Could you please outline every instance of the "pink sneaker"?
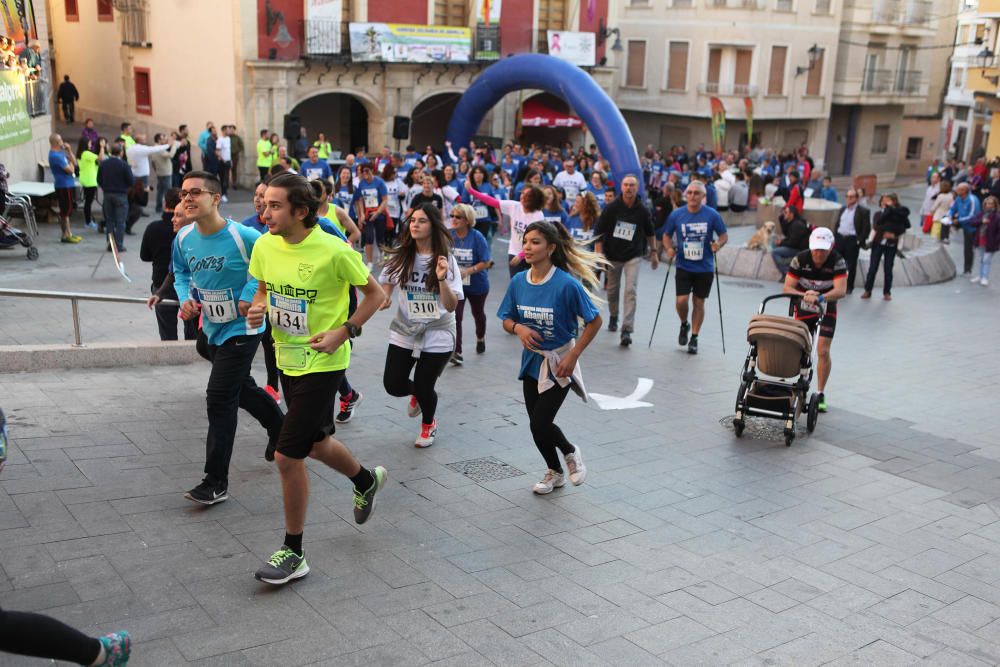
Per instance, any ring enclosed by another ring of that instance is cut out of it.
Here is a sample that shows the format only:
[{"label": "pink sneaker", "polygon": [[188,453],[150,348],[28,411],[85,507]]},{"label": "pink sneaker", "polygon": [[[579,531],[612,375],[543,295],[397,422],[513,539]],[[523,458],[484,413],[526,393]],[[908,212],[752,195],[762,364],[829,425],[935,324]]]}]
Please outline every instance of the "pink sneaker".
[{"label": "pink sneaker", "polygon": [[437,432],[437,423],[435,418],[432,424],[421,424],[421,433],[414,443],[416,448],[426,448],[432,446]]},{"label": "pink sneaker", "polygon": [[422,410],[415,396],[411,396],[409,401],[408,410],[408,417],[415,418],[421,414]]},{"label": "pink sneaker", "polygon": [[266,393],[277,403],[280,403],[280,395],[279,391],[270,385],[266,385],[265,388]]}]

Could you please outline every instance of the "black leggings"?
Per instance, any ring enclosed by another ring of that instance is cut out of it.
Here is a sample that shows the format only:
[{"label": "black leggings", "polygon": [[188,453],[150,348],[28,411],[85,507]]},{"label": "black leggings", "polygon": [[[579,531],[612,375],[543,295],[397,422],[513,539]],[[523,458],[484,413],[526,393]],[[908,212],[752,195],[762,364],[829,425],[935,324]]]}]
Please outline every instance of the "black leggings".
[{"label": "black leggings", "polygon": [[97,192],[97,186],[92,187],[84,187],[84,215],[86,223],[90,223],[93,221],[92,212],[92,206],[95,200]]},{"label": "black leggings", "polygon": [[277,390],[279,387],[279,382],[278,378],[279,374],[276,362],[276,357],[271,325],[268,323],[261,341],[263,348],[267,379],[267,385]]},{"label": "black leggings", "polygon": [[570,389],[570,384],[563,388],[557,384],[540,395],[537,389],[537,380],[526,376],[523,381],[523,392],[527,413],[530,419],[530,429],[536,446],[550,469],[562,473],[562,466],[556,450],[562,451],[563,455],[571,454],[577,450],[566,438],[559,427],[554,424],[554,420]]},{"label": "black leggings", "polygon": [[472,312],[475,323],[475,327],[477,340],[484,339],[486,330],[486,323],[485,304],[488,294],[474,295],[466,294],[464,299],[459,299],[455,312],[456,323],[457,327],[456,336],[456,344],[455,351],[460,354],[462,351],[462,326],[465,302],[468,301]]},{"label": "black leggings", "polygon": [[62,661],[84,665],[90,665],[96,660],[100,652],[100,642],[59,621],[44,615],[26,612],[6,611],[0,609],[0,652]]},{"label": "black leggings", "polygon": [[[387,352],[383,381],[385,389],[390,395],[398,397],[415,396],[422,410],[422,424],[433,424],[438,398],[435,389],[435,383],[450,359],[452,352],[431,353],[422,350],[419,359],[413,359],[412,350],[389,344]],[[415,363],[416,368],[412,382],[409,377]]]}]

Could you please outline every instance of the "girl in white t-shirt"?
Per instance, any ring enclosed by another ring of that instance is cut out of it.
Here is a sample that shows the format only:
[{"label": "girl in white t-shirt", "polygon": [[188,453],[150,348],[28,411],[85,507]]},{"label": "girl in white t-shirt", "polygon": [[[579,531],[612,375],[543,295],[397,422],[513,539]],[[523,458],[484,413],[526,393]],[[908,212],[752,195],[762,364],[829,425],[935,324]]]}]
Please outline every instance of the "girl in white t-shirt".
[{"label": "girl in white t-shirt", "polygon": [[414,445],[422,448],[431,446],[437,433],[436,410],[438,398],[435,389],[435,383],[454,351],[456,334],[454,311],[463,295],[462,278],[459,266],[451,251],[451,237],[443,222],[441,211],[433,204],[425,203],[417,206],[400,230],[398,244],[387,252],[387,259],[380,280],[386,295],[385,309],[391,307],[393,290],[397,285],[397,312],[391,326],[383,380],[386,391],[393,396],[410,396],[408,415],[413,418],[423,413],[421,432]]},{"label": "girl in white t-shirt", "polygon": [[509,216],[511,228],[508,248],[509,272],[511,277],[528,268],[522,253],[523,235],[529,224],[544,219],[544,213],[542,209],[544,202],[544,193],[540,187],[533,185],[527,185],[522,189],[519,201],[501,200],[481,193],[474,189],[471,183],[466,181],[466,190],[470,195],[489,206],[499,209],[503,215]]}]

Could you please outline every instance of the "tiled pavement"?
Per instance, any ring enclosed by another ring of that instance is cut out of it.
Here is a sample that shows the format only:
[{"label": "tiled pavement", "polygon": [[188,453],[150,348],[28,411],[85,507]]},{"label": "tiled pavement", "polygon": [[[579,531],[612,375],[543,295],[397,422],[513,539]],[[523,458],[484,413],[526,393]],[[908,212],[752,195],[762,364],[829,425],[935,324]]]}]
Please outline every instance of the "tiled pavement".
[{"label": "tiled pavement", "polygon": [[[199,478],[206,428],[202,395],[208,366],[0,374],[0,401],[11,421],[13,460],[0,481],[0,604],[7,608],[41,610],[94,633],[125,627],[134,634],[136,665],[205,664],[467,665],[968,664],[1000,664],[1000,438],[990,420],[997,397],[997,293],[957,280],[944,285],[897,290],[893,303],[851,301],[842,308],[829,395],[832,409],[813,434],[787,448],[775,440],[735,439],[720,421],[732,410],[747,318],[770,288],[723,279],[728,355],[722,356],[714,297],[698,358],[673,347],[676,319],[667,303],[653,350],[645,350],[663,272],[642,273],[637,345],[625,352],[604,332],[582,358],[590,391],[628,395],[641,375],[656,380],[646,408],[608,413],[570,398],[558,419],[571,440],[581,445],[591,472],[586,484],[539,498],[529,492],[542,466],[530,440],[517,383],[515,342],[490,322],[489,351],[441,378],[440,439],[431,450],[414,450],[415,424],[380,387],[386,313],[367,327],[349,375],[366,396],[356,419],[338,432],[364,462],[386,464],[391,476],[372,522],[360,528],[351,520],[349,483],[330,471],[312,464],[312,500],[304,543],[313,573],[281,590],[262,586],[250,574],[281,540],[280,486],[275,471],[262,459],[263,433],[244,417],[233,461],[232,500],[206,511],[189,505],[180,493]],[[490,456],[527,474],[479,484],[447,464]],[[147,313],[114,310],[97,327],[108,334],[147,337],[155,331]],[[52,287],[73,275],[71,263],[12,276],[6,258],[2,283]],[[60,311],[36,310],[37,321],[23,335],[46,336]],[[0,656],[0,665],[41,664]]]}]

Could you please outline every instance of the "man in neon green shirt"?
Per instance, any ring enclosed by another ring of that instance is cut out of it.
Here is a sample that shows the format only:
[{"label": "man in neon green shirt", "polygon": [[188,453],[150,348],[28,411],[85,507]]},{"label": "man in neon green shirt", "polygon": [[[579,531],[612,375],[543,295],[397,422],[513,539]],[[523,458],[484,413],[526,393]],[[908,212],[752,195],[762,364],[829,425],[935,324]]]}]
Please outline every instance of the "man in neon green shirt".
[{"label": "man in neon green shirt", "polygon": [[264,181],[272,164],[272,160],[273,146],[268,138],[268,132],[266,128],[260,131],[260,138],[256,144],[257,160],[256,165],[258,169],[261,183]]},{"label": "man in neon green shirt", "polygon": [[327,161],[332,151],[332,145],[327,141],[324,133],[321,132],[317,134],[318,139],[313,143],[313,147],[317,148],[319,159]]},{"label": "man in neon green shirt", "polygon": [[[384,292],[363,264],[359,254],[342,241],[317,227],[318,200],[305,177],[291,173],[274,176],[265,192],[263,219],[270,231],[255,242],[248,272],[260,281],[246,320],[252,326],[260,326],[266,314],[273,328],[276,358],[288,412],[277,440],[275,460],[281,476],[285,515],[286,535],[282,547],[254,574],[257,579],[278,586],[310,572],[301,545],[310,490],[305,458],[315,458],[349,478],[354,485],[354,516],[357,524],[366,523],[374,508],[375,494],[384,484],[388,474],[381,465],[369,470],[361,466],[345,445],[334,438],[336,395],[350,361],[349,339],[360,335],[362,327],[385,301]],[[364,296],[353,315],[348,318],[350,285],[357,286]]]}]

